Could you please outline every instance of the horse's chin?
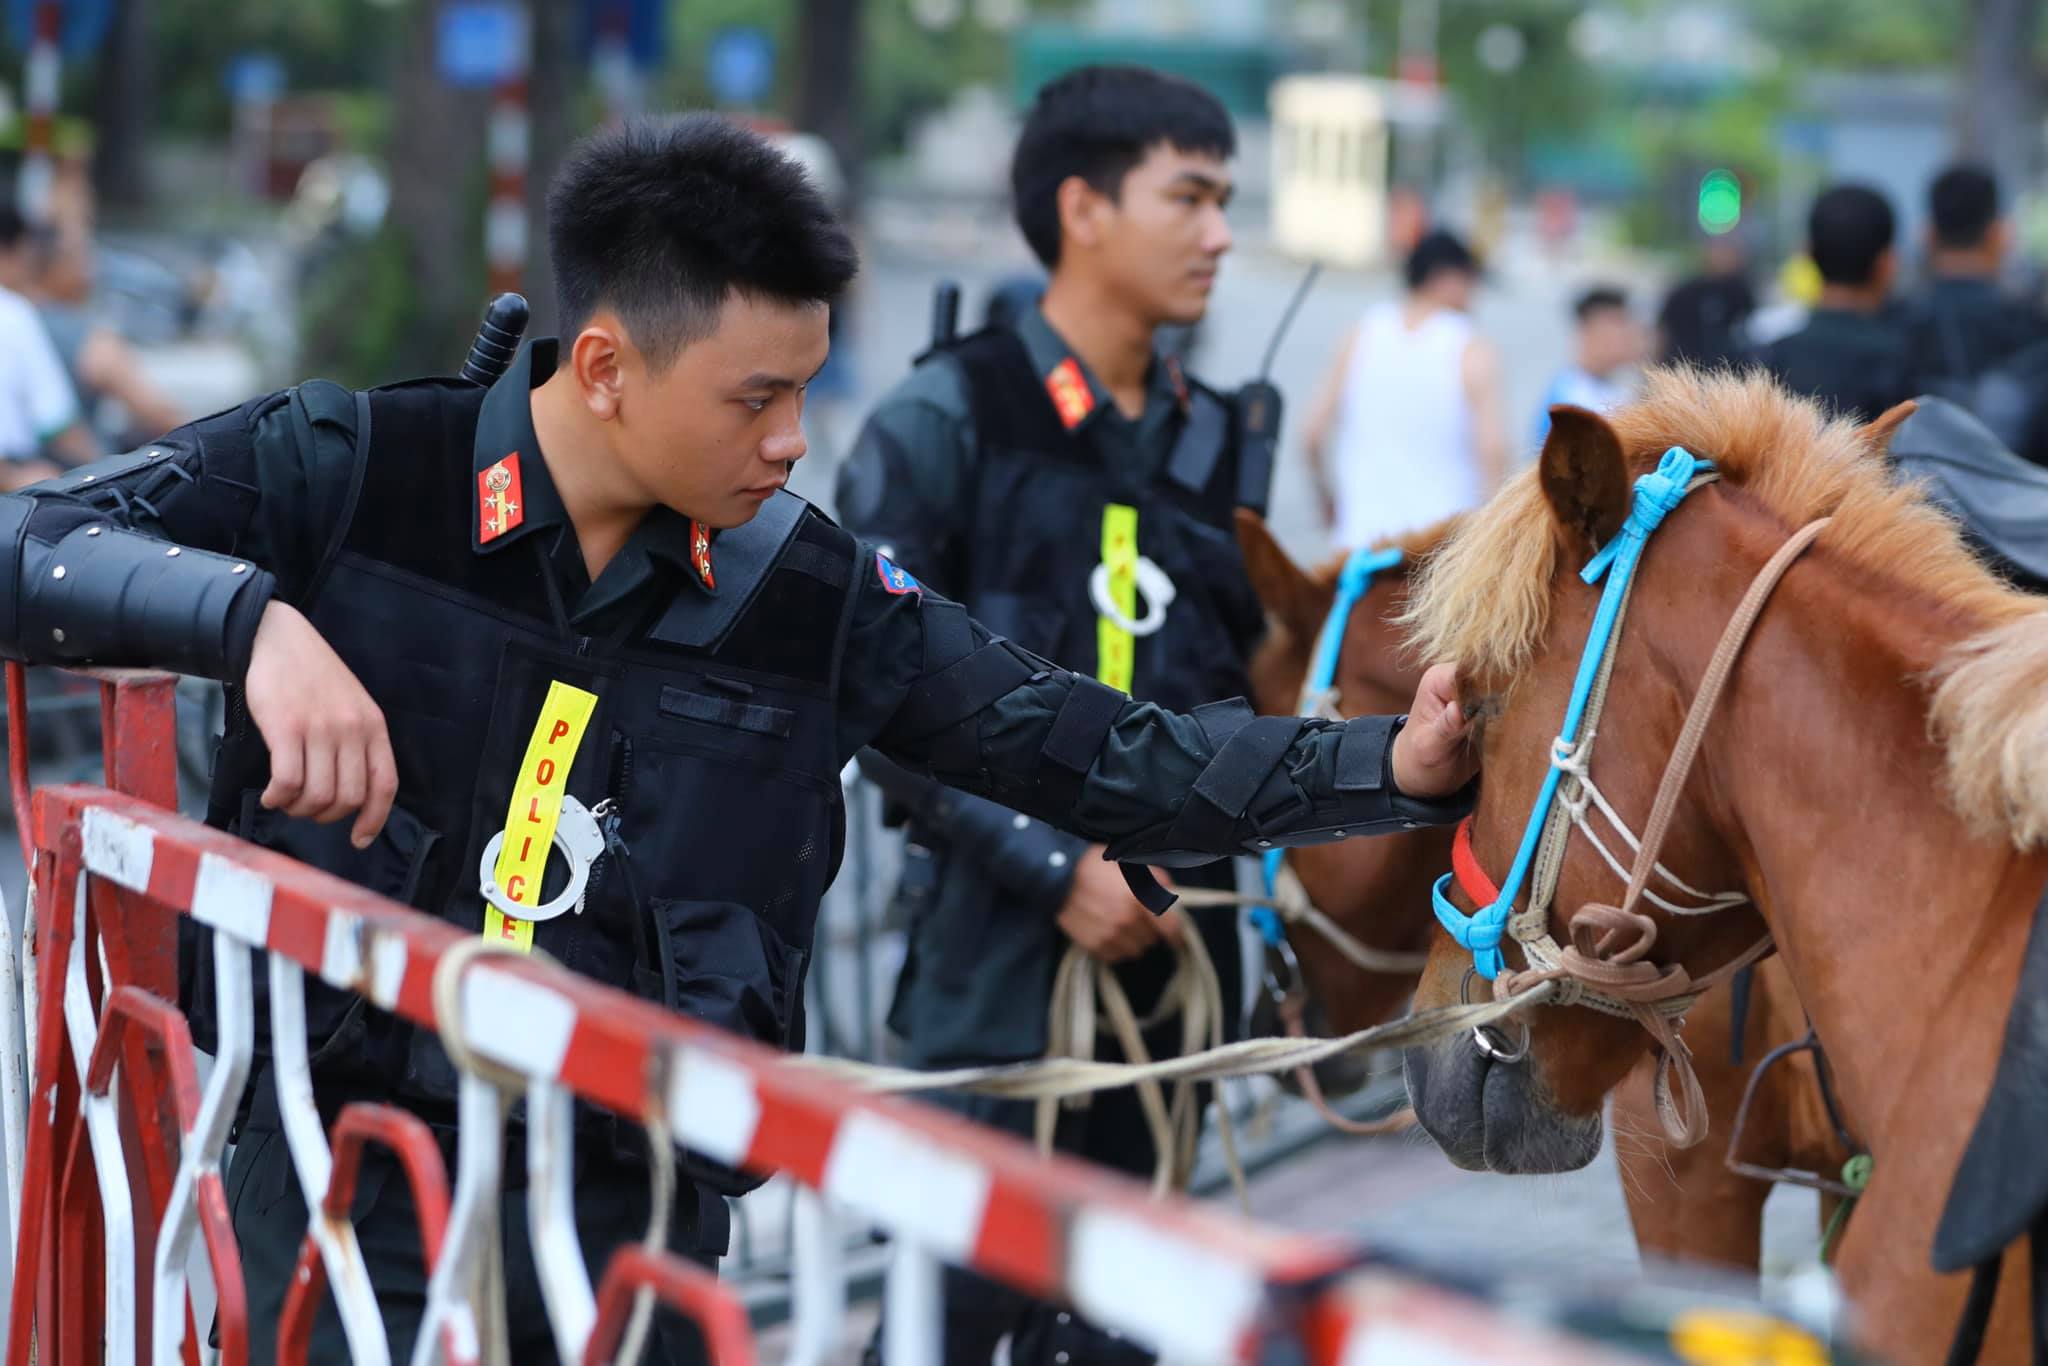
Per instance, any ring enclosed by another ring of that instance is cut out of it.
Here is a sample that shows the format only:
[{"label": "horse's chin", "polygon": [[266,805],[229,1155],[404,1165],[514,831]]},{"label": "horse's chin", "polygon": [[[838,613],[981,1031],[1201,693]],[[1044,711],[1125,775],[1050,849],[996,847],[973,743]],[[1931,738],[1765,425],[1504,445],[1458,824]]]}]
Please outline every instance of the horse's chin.
[{"label": "horse's chin", "polygon": [[1404,1052],[1404,1078],[1419,1124],[1454,1164],[1468,1170],[1515,1174],[1557,1173],[1578,1170],[1592,1161],[1602,1147],[1603,1127],[1599,1111],[1587,1116],[1568,1115],[1551,1104],[1530,1060],[1502,1064],[1481,1053],[1464,1034]]}]

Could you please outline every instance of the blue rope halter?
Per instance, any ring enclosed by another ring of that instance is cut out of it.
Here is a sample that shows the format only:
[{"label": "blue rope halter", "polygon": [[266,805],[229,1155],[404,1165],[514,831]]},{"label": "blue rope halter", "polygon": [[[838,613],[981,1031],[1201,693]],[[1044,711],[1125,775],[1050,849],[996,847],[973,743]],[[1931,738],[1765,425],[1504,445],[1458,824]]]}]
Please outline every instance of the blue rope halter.
[{"label": "blue rope halter", "polygon": [[[1334,684],[1344,638],[1352,613],[1380,574],[1399,566],[1405,557],[1397,547],[1354,550],[1339,573],[1333,605],[1318,637],[1304,696],[1314,696],[1328,691]],[[1251,907],[1250,918],[1266,944],[1277,948],[1284,940],[1284,928],[1278,913],[1269,905]],[[1265,896],[1273,898],[1285,851],[1275,848],[1262,857],[1262,877]]]},{"label": "blue rope halter", "polygon": [[[1675,446],[1665,452],[1655,470],[1636,479],[1630,513],[1621,531],[1590,560],[1580,575],[1588,585],[1607,580],[1581,659],[1564,721],[1552,753],[1577,744],[1586,706],[1605,657],[1613,648],[1618,617],[1650,535],[1691,490],[1698,475],[1712,472],[1713,464]],[[1556,796],[1563,770],[1552,764],[1538,795],[1512,866],[1495,902],[1467,916],[1445,894],[1453,875],[1445,873],[1433,886],[1432,899],[1436,917],[1456,942],[1473,953],[1475,970],[1488,981],[1495,978],[1505,965],[1499,947],[1516,900],[1524,886]]]}]

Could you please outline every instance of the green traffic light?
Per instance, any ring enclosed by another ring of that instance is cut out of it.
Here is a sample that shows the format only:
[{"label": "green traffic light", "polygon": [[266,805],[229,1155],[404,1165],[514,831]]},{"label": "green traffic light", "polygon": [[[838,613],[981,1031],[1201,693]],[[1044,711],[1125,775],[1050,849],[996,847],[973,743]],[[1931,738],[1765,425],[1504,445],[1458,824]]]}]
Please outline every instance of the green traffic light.
[{"label": "green traffic light", "polygon": [[1698,221],[1702,229],[1712,235],[1726,234],[1738,225],[1741,214],[1741,186],[1735,175],[1723,168],[1707,172],[1701,181],[1698,196]]}]

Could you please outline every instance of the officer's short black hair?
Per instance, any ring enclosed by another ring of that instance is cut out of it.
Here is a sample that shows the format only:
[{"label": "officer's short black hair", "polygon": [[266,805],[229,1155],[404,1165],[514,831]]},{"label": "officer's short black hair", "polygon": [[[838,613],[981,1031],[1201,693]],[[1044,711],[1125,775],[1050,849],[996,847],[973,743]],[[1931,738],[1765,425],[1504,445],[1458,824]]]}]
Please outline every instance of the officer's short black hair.
[{"label": "officer's short black hair", "polygon": [[1043,86],[1029,111],[1012,158],[1011,182],[1016,220],[1028,244],[1046,268],[1056,266],[1061,249],[1057,188],[1071,176],[1079,176],[1099,192],[1115,200],[1128,173],[1162,143],[1182,152],[1228,158],[1235,154],[1235,134],[1228,112],[1216,97],[1192,82],[1141,66],[1095,65],[1079,68]]},{"label": "officer's short black hair", "polygon": [[1999,214],[1999,194],[1996,180],[1986,168],[1972,164],[1956,164],[1942,171],[1931,183],[1928,196],[1931,222],[1936,243],[1939,247],[1965,249],[1981,246]]},{"label": "officer's short black hair", "polygon": [[1894,212],[1882,193],[1861,184],[1843,184],[1828,189],[1817,198],[1809,216],[1809,248],[1818,273],[1826,283],[1853,286],[1868,285],[1874,277],[1880,256],[1893,244],[1896,227]]},{"label": "officer's short black hair", "polygon": [[24,216],[13,203],[0,198],[0,251],[12,250],[24,244],[29,236],[29,226]]},{"label": "officer's short black hair", "polygon": [[664,122],[631,120],[588,137],[571,150],[547,195],[549,240],[563,336],[574,335],[600,306],[615,310],[652,366],[664,367],[689,343],[709,334],[728,295],[735,290],[780,301],[829,303],[841,294],[857,270],[857,255],[848,235],[804,171],[760,136],[714,114],[698,113]]},{"label": "officer's short black hair", "polygon": [[1607,285],[1596,285],[1582,292],[1574,302],[1572,311],[1576,321],[1583,324],[1596,314],[1606,311],[1627,311],[1628,303],[1626,292],[1617,286]]},{"label": "officer's short black hair", "polygon": [[1404,264],[1404,277],[1410,290],[1419,289],[1438,273],[1459,272],[1476,275],[1480,272],[1480,261],[1462,238],[1448,229],[1438,228],[1424,233],[1411,250]]}]

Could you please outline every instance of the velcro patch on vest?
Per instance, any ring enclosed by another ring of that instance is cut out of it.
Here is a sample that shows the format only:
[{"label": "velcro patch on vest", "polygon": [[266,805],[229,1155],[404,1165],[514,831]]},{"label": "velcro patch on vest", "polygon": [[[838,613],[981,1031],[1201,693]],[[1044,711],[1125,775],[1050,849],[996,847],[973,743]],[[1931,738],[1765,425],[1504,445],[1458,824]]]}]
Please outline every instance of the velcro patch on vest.
[{"label": "velcro patch on vest", "polygon": [[875,558],[879,580],[884,589],[893,594],[922,594],[922,585],[917,579],[878,551]]},{"label": "velcro patch on vest", "polygon": [[1094,411],[1095,399],[1075,358],[1070,356],[1061,361],[1045,378],[1045,386],[1064,427],[1072,431]]},{"label": "velcro patch on vest", "polygon": [[479,544],[487,544],[522,524],[524,514],[523,497],[518,452],[513,452],[478,473],[479,525]]}]

